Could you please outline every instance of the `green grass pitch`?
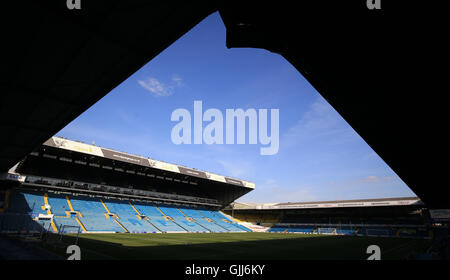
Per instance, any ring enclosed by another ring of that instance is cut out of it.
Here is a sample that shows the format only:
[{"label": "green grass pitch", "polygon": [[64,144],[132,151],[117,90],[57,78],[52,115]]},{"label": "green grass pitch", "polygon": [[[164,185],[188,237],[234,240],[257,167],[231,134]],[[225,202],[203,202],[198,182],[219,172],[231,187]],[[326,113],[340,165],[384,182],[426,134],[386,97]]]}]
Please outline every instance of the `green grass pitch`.
[{"label": "green grass pitch", "polygon": [[[424,252],[429,245],[429,241],[425,240],[398,238],[383,238],[371,237],[314,235],[267,233],[253,233],[245,233],[163,234],[80,234],[78,245],[81,249],[81,255],[83,260],[94,259],[150,259],[173,260],[288,260],[333,260],[348,259],[365,260],[369,256],[366,252],[368,245],[378,245],[381,250],[381,259],[387,260],[392,259],[404,259],[413,252]],[[74,236],[69,234],[62,238],[64,244],[73,244]]]}]

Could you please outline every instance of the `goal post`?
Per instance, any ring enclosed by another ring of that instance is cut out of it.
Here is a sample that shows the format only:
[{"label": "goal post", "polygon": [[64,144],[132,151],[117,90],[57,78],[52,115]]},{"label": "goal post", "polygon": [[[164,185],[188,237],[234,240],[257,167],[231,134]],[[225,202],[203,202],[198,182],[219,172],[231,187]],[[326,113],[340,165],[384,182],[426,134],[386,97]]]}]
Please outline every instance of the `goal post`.
[{"label": "goal post", "polygon": [[80,226],[68,225],[60,225],[59,236],[59,241],[62,242],[64,234],[71,233],[76,234],[75,241],[75,245],[79,244],[78,243],[78,239],[79,235],[81,232],[81,228]]},{"label": "goal post", "polygon": [[317,231],[317,233],[322,234],[336,234],[336,228],[333,228],[329,227],[323,228],[319,227]]}]

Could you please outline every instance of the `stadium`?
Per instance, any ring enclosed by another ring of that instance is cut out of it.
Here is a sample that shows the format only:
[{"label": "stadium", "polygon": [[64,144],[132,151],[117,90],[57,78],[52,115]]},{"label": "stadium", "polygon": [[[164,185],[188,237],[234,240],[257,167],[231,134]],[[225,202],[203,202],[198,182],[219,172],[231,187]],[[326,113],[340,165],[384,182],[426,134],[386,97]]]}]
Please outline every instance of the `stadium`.
[{"label": "stadium", "polygon": [[[332,242],[336,245],[324,253],[325,258],[364,258],[364,244],[374,242],[402,250],[386,251],[385,259],[412,258],[428,252],[435,234],[442,235],[442,226],[431,214],[420,199],[412,197],[365,200],[259,204],[245,204],[234,201],[256,188],[253,183],[216,174],[57,137],[52,137],[9,170],[2,181],[0,225],[1,232],[44,241],[41,246],[51,246],[57,252],[72,242],[96,249],[95,242],[100,242],[109,252],[112,246],[106,246],[104,242],[117,243],[135,248],[139,251],[155,242],[196,246],[213,246],[193,253],[191,247],[179,249],[186,258],[202,258],[214,256],[221,258],[256,258],[268,259],[299,258],[322,258],[309,250],[293,254],[283,246],[304,246],[305,241],[314,249],[320,247],[330,248],[325,243]],[[110,255],[99,252],[87,254],[87,259],[129,258],[118,250]],[[277,245],[280,255],[271,251],[268,256],[261,253],[268,242],[284,241],[285,245]],[[239,247],[248,242],[250,254],[237,249],[232,253],[223,254],[223,245],[231,246],[230,242]],[[157,255],[164,258],[178,258],[180,254],[171,255],[172,249]],[[347,244],[357,252],[345,252],[340,256],[336,254]],[[154,257],[141,252],[138,258]]]},{"label": "stadium", "polygon": [[[435,164],[435,156],[443,153],[438,141],[445,125],[438,122],[447,118],[436,116],[438,102],[411,95],[424,82],[428,93],[430,84],[416,69],[431,69],[419,63],[431,61],[441,43],[434,44],[426,59],[416,59],[424,50],[417,45],[417,38],[428,36],[416,19],[417,11],[396,10],[392,13],[377,13],[367,8],[365,3],[326,1],[303,1],[294,7],[282,2],[267,6],[256,3],[214,1],[189,3],[128,1],[87,1],[80,10],[67,8],[66,1],[17,1],[12,4],[8,3],[4,37],[8,44],[2,58],[0,121],[0,259],[50,260],[67,259],[70,245],[79,246],[82,260],[365,260],[380,259],[449,259],[449,199],[443,193],[441,165]],[[67,125],[81,115],[212,13],[218,13],[226,28],[226,48],[258,48],[280,55],[302,75],[411,189],[418,196],[326,201],[304,201],[261,203],[245,203],[236,201],[258,191],[258,185],[245,179],[155,159],[56,136]],[[420,114],[426,108],[433,108],[433,114]],[[360,32],[361,25],[376,32]],[[395,11],[405,16],[400,24]],[[404,50],[414,50],[414,59]]]}]

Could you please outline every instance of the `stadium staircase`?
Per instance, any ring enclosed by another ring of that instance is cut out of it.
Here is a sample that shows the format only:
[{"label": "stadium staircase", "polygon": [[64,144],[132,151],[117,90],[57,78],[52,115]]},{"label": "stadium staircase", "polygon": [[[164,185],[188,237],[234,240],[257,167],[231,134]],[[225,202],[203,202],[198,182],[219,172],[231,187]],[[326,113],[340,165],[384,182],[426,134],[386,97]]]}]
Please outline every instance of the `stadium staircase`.
[{"label": "stadium staircase", "polygon": [[82,228],[83,232],[85,232],[86,234],[87,231],[85,227],[81,221],[80,221],[78,217],[82,217],[82,214],[80,212],[76,211],[74,211],[74,209],[72,205],[68,196],[66,196],[66,200],[70,210],[70,215],[73,215],[74,212],[75,214],[74,218],[78,225]]},{"label": "stadium staircase", "polygon": [[73,228],[69,230],[64,229],[64,232],[74,232],[76,227],[81,227],[85,233],[86,231],[84,226],[80,225],[81,223],[78,219],[77,215],[80,216],[80,214],[73,210],[72,204],[70,202],[68,197],[60,195],[54,194],[49,195],[47,192],[47,200],[46,204],[48,204],[53,214],[53,221],[57,228],[58,228],[58,232],[61,231],[63,226],[65,225],[69,226],[73,226]]},{"label": "stadium staircase", "polygon": [[227,230],[214,223],[211,221],[209,221],[203,216],[195,209],[188,208],[184,208],[183,211],[187,216],[194,219],[197,223],[211,232],[228,232]]},{"label": "stadium staircase", "polygon": [[88,232],[125,232],[123,228],[113,219],[105,212],[105,208],[102,203],[98,198],[95,198],[83,196],[75,196],[70,199],[73,207],[82,213],[82,217],[79,217],[79,219],[83,224]]},{"label": "stadium staircase", "polygon": [[160,211],[162,211],[167,216],[171,217],[174,223],[175,223],[184,229],[188,232],[206,232],[204,228],[200,226],[196,223],[191,220],[187,219],[177,208],[166,206],[159,206]]},{"label": "stadium staircase", "polygon": [[166,233],[171,232],[187,232],[184,229],[172,221],[168,219],[164,213],[154,205],[143,204],[139,202],[139,203],[135,202],[134,205],[135,207],[141,215],[145,215],[152,224],[156,227],[162,232]]},{"label": "stadium staircase", "polygon": [[129,202],[120,200],[105,200],[105,203],[112,212],[117,214],[117,222],[120,222],[129,232],[134,233],[155,233],[160,231],[144,219],[141,219],[141,217],[135,215],[135,211]]},{"label": "stadium staircase", "polygon": [[[236,226],[244,231],[251,232],[252,230],[247,227],[240,221],[239,220],[232,217],[228,215],[221,211],[218,211],[217,213],[227,220],[234,224]],[[265,231],[268,230],[268,226],[265,230]]]},{"label": "stadium staircase", "polygon": [[223,228],[227,231],[239,232],[243,231],[239,226],[238,224],[233,223],[218,212],[217,211],[203,210],[198,210],[199,213],[207,219],[211,221],[219,226]]},{"label": "stadium staircase", "polygon": [[[49,207],[50,203],[49,205],[48,199],[48,195],[46,192],[44,195],[44,201],[45,205],[41,206],[42,210],[46,210],[47,211],[47,215],[52,215],[51,207]],[[51,226],[53,230],[53,231],[57,233],[58,231],[57,227],[55,223],[52,218],[52,220],[50,222]]]},{"label": "stadium staircase", "polygon": [[223,224],[223,222],[216,219],[213,219],[213,217],[209,211],[207,210],[196,210],[204,219],[205,220],[212,225],[216,225],[222,229],[224,233],[225,232],[229,232],[230,231],[227,227],[227,226]]},{"label": "stadium staircase", "polygon": [[199,227],[203,229],[204,232],[212,232],[212,230],[208,229],[208,228],[202,225],[192,217],[187,216],[182,210],[178,208],[178,209],[183,216],[189,221],[196,223]]},{"label": "stadium staircase", "polygon": [[[162,232],[161,230],[152,223],[151,222],[148,217],[147,217],[139,212],[131,202],[128,202],[129,204],[132,208],[137,214],[136,216],[138,220],[138,221],[142,221],[144,222],[140,223],[144,229],[147,228],[147,231],[144,230],[143,232],[146,233],[150,233],[148,232],[155,233]],[[130,215],[129,221],[133,223],[131,216]],[[148,224],[149,226],[145,225]],[[139,231],[140,230],[136,231],[139,232]]]},{"label": "stadium staircase", "polygon": [[213,215],[218,217],[222,220],[229,224],[231,223],[234,227],[237,230],[247,232],[251,232],[251,230],[240,224],[236,222],[231,219],[231,220],[226,217],[222,212],[218,211],[213,211],[212,213]]},{"label": "stadium staircase", "polygon": [[107,212],[105,215],[107,219],[110,218],[114,220],[126,233],[129,233],[128,229],[123,226],[123,224],[122,224],[118,221],[119,219],[118,215],[111,212],[110,211],[108,207],[107,207],[105,203],[101,198],[100,201]]}]

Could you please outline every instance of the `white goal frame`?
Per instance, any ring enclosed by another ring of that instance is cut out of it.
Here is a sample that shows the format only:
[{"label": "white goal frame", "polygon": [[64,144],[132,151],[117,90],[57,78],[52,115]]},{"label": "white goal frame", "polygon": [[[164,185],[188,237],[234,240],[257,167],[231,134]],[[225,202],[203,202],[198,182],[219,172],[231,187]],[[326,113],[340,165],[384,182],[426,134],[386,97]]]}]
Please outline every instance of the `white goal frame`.
[{"label": "white goal frame", "polygon": [[337,229],[333,227],[321,228],[320,227],[317,229],[317,233],[320,234],[336,234]]},{"label": "white goal frame", "polygon": [[66,225],[62,225],[61,223],[59,231],[59,241],[62,242],[63,235],[66,233],[65,230],[65,229],[70,228],[76,229],[76,236],[75,245],[79,244],[78,243],[78,239],[79,235],[81,232],[81,228],[80,226]]}]

